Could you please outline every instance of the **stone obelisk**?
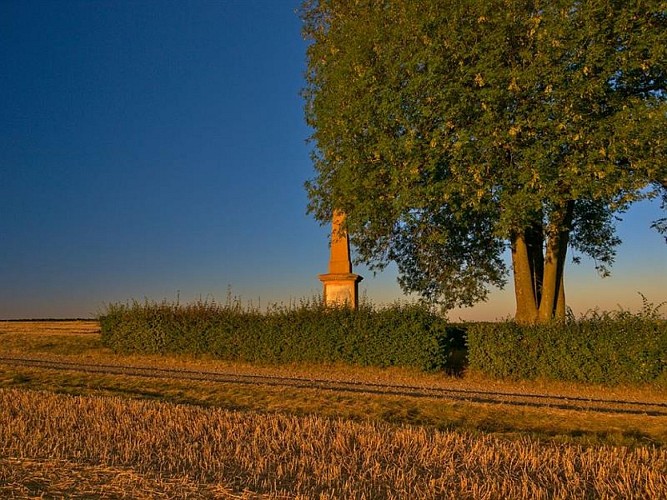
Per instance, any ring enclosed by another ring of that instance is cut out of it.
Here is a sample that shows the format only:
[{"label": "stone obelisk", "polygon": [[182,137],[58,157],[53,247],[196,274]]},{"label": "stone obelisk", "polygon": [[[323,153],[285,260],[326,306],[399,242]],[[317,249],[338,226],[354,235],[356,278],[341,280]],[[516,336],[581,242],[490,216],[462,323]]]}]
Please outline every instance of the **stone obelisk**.
[{"label": "stone obelisk", "polygon": [[329,273],[318,275],[324,286],[323,294],[325,305],[330,306],[345,306],[357,309],[358,303],[358,283],[364,278],[352,272],[352,266],[350,255],[349,238],[343,227],[345,216],[340,210],[333,213],[329,268]]}]

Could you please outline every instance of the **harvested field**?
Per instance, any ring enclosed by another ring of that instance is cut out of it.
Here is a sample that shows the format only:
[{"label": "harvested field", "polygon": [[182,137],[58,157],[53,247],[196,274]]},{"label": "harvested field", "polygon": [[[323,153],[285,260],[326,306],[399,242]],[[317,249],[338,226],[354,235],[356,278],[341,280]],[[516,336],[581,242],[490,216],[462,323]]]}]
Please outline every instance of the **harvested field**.
[{"label": "harvested field", "polygon": [[100,330],[99,322],[95,320],[68,320],[56,321],[52,320],[26,321],[6,321],[0,321],[0,335],[5,334],[25,334],[48,335],[76,335],[99,334]]},{"label": "harvested field", "polygon": [[218,484],[205,485],[186,476],[173,476],[165,479],[155,472],[140,472],[130,467],[115,467],[102,464],[88,464],[59,459],[30,459],[0,458],[0,495],[4,498],[26,499],[31,498],[65,498],[126,499],[130,500],[147,499],[228,498],[240,498],[255,499],[263,496],[248,494],[238,495]]},{"label": "harvested field", "polygon": [[[654,448],[594,447],[540,442],[527,438],[508,440],[489,435],[334,419],[237,412],[155,402],[125,400],[117,398],[67,396],[35,391],[0,389],[0,492],[5,496],[47,494],[48,482],[29,479],[41,469],[31,465],[38,461],[64,461],[59,481],[66,482],[68,474],[93,475],[109,467],[155,480],[169,488],[180,481],[195,489],[191,497],[228,497],[232,493],[252,498],[252,493],[299,498],[667,498],[667,450]],[[92,478],[85,492],[70,491],[71,496],[82,496],[102,492],[105,475],[101,473],[99,482]],[[10,474],[23,474],[21,481],[11,480]]]}]

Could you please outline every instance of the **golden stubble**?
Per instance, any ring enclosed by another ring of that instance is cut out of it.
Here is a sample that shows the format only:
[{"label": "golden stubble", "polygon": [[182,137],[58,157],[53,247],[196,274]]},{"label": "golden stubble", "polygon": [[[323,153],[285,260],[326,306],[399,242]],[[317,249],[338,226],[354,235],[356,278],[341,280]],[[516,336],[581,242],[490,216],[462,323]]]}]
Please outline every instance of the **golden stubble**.
[{"label": "golden stubble", "polygon": [[0,455],[17,460],[63,460],[76,463],[129,468],[139,474],[158,475],[165,479],[186,476],[208,491],[215,483],[231,491],[308,498],[665,498],[667,494],[667,450],[651,447],[587,447],[521,438],[510,440],[491,435],[335,419],[312,416],[294,416],[233,411],[109,397],[57,395],[45,392],[2,389],[0,393]]},{"label": "golden stubble", "polygon": [[5,334],[21,334],[44,335],[79,335],[100,334],[100,325],[98,321],[94,320],[75,320],[53,321],[43,320],[45,321],[0,321],[0,335]]}]

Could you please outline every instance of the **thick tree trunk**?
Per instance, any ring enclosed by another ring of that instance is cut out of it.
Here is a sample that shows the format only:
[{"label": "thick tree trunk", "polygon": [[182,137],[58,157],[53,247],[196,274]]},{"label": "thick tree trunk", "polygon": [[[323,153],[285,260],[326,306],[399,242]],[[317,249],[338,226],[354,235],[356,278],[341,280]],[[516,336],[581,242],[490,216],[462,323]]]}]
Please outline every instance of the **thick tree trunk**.
[{"label": "thick tree trunk", "polygon": [[562,272],[560,281],[559,290],[555,311],[555,319],[559,321],[565,321],[566,317],[566,307],[564,285],[564,272]]},{"label": "thick tree trunk", "polygon": [[561,257],[557,238],[552,237],[548,238],[545,256],[545,264],[542,293],[542,299],[539,305],[538,316],[539,323],[546,323],[553,319],[556,307],[560,278],[558,270]]},{"label": "thick tree trunk", "polygon": [[545,237],[541,221],[526,231],[515,234],[511,241],[512,259],[514,274],[516,306],[515,322],[523,324],[545,323],[554,320],[565,320],[566,314],[565,291],[563,273],[573,214],[574,202],[568,202],[562,209],[552,214],[545,245]]},{"label": "thick tree trunk", "polygon": [[511,248],[515,288],[516,308],[515,320],[519,323],[524,324],[533,324],[537,321],[538,313],[538,307],[534,285],[535,281],[532,269],[528,245],[526,242],[526,237],[523,232],[514,236],[511,243]]},{"label": "thick tree trunk", "polygon": [[[545,323],[555,319],[565,319],[564,287],[563,280],[563,273],[567,250],[570,228],[572,221],[574,202],[568,202],[561,211],[552,214],[545,253],[545,261],[542,294],[538,312],[538,322]],[[560,299],[562,288],[562,302]]]}]

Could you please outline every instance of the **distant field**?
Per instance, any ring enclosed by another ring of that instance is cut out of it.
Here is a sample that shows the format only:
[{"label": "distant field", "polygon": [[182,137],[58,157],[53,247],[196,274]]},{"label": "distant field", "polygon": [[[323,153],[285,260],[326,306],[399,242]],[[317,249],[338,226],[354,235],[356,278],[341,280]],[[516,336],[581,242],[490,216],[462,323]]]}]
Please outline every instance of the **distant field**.
[{"label": "distant field", "polygon": [[[0,456],[0,496],[86,496],[84,490],[110,499],[130,483],[137,485],[128,498],[175,497],[261,498],[290,492],[309,498],[419,498],[586,497],[660,498],[667,496],[667,391],[649,387],[605,387],[547,382],[505,382],[408,370],[312,365],[257,366],[182,356],[119,356],[102,346],[95,321],[64,322],[0,322],[0,420]],[[392,394],[371,394],[300,387],[171,378],[26,367],[1,361],[13,357],[69,363],[142,367],[195,372],[319,379],[349,383],[482,391],[492,394],[532,394],[546,398],[541,406],[526,406],[500,400],[494,403]],[[616,412],[615,408],[639,408],[655,408],[654,414]],[[609,410],[593,411],[600,401],[609,401]]]},{"label": "distant field", "polygon": [[60,335],[64,334],[69,335],[96,334],[100,333],[100,326],[98,321],[92,320],[20,320],[6,321],[0,321],[0,334],[27,334],[50,335]]}]

